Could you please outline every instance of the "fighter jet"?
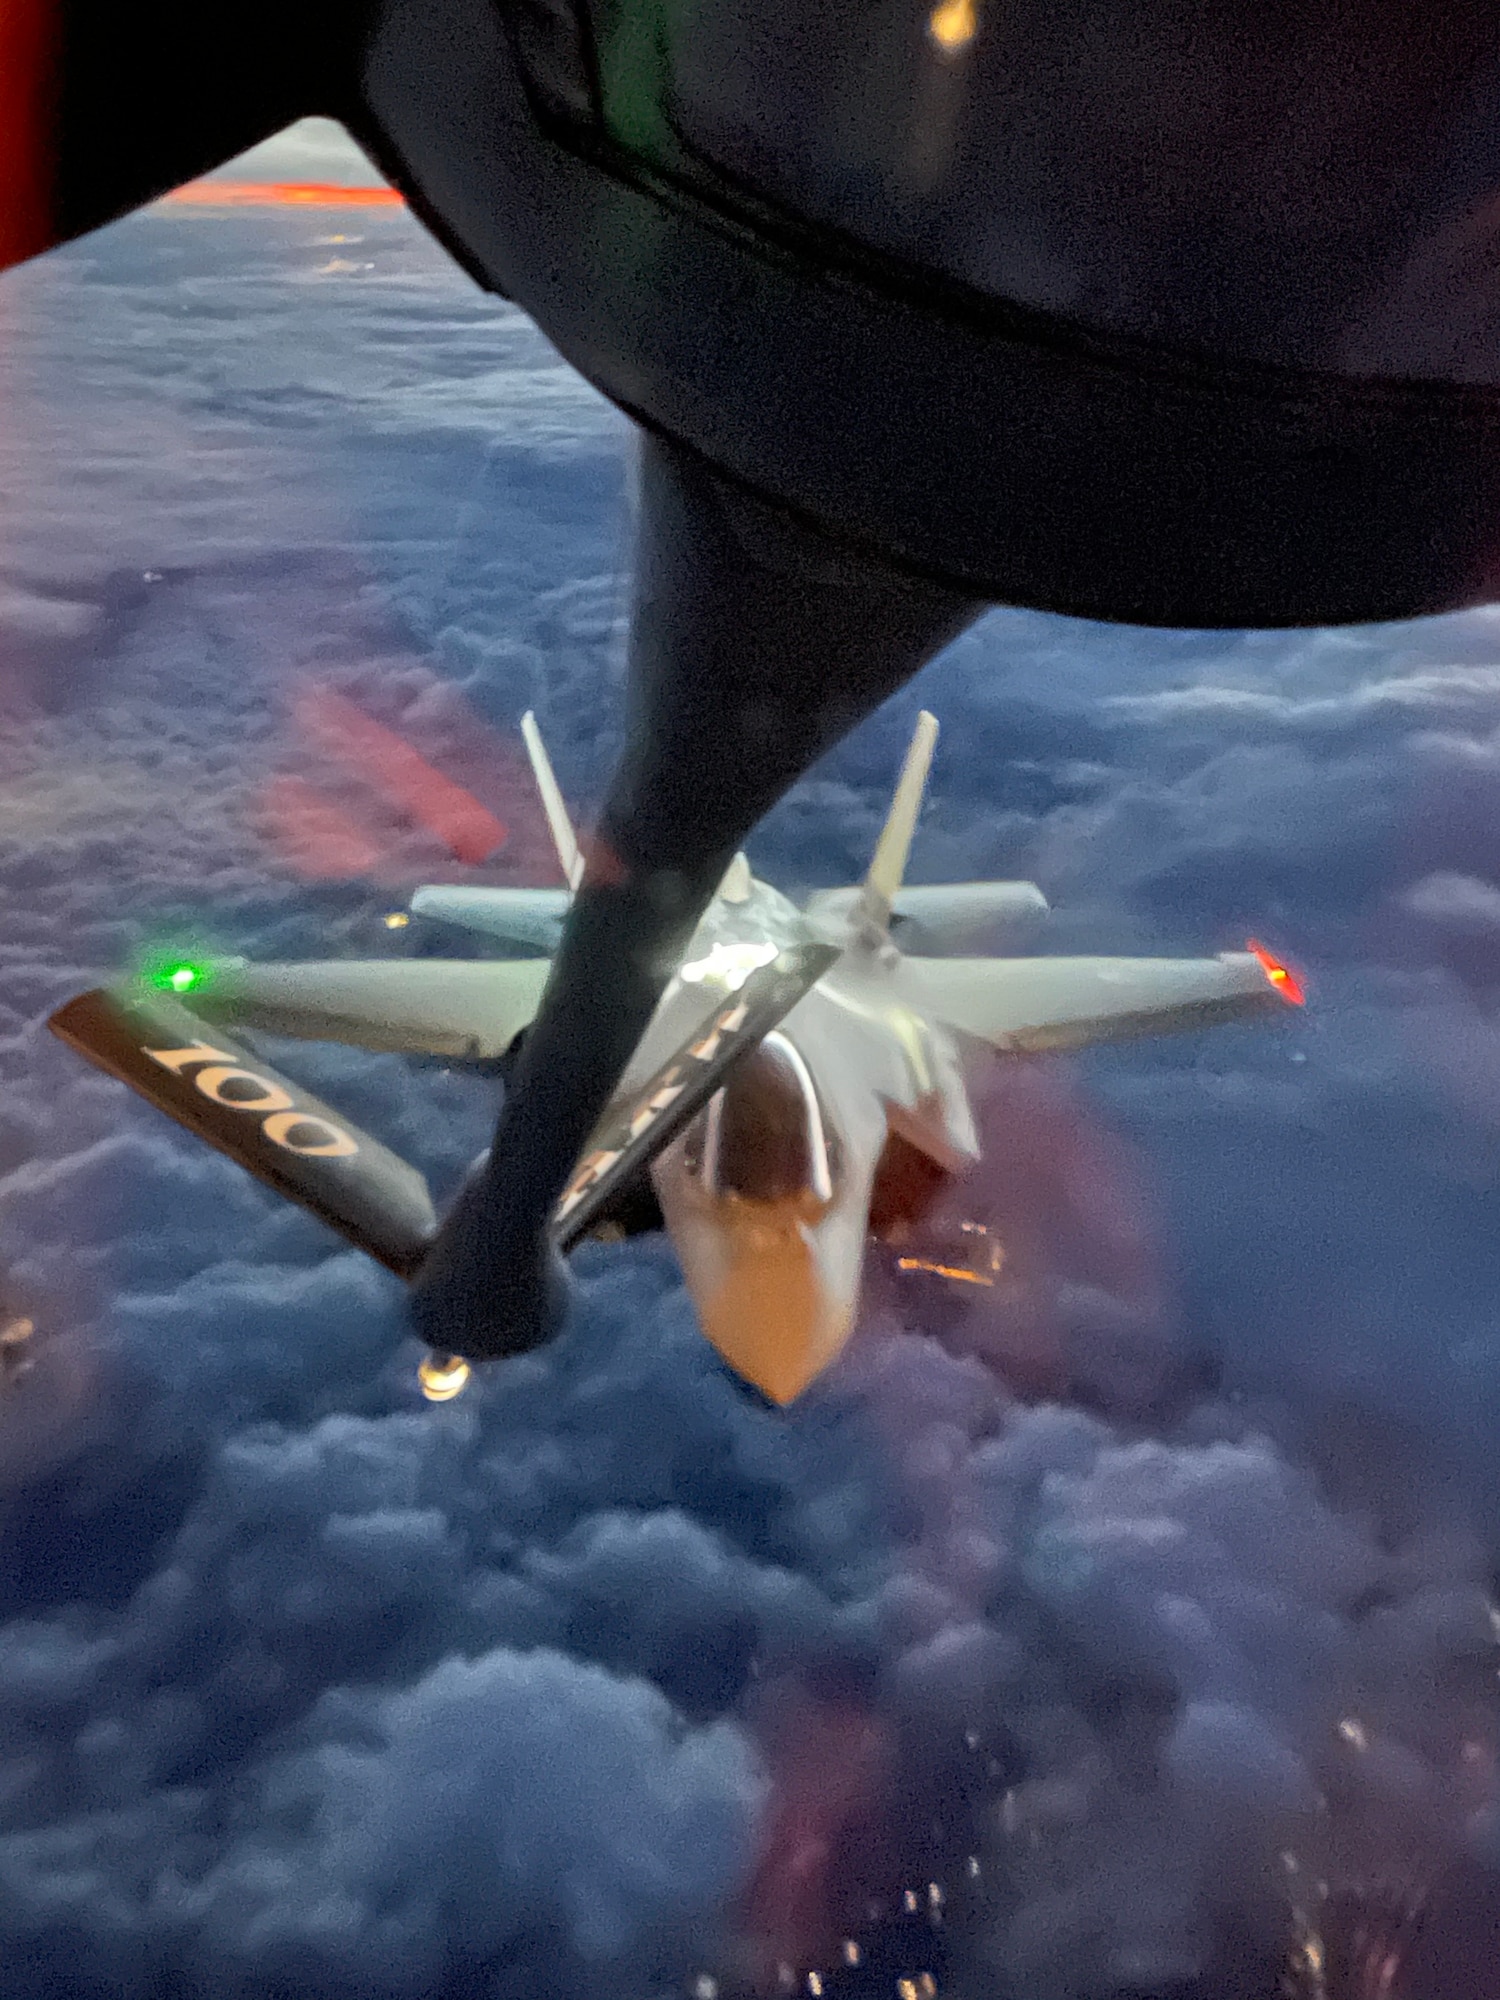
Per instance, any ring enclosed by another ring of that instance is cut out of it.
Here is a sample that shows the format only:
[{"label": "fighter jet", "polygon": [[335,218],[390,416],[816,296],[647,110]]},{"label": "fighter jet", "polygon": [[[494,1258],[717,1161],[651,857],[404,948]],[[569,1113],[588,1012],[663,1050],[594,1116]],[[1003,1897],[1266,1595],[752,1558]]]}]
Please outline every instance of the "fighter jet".
[{"label": "fighter jet", "polygon": [[1407,618],[1489,598],[1500,572],[1500,346],[1494,292],[1500,46],[1488,0],[1431,8],[1163,0],[902,0],[809,7],[801,0],[325,0],[318,7],[20,0],[0,10],[0,263],[14,261],[127,212],[312,111],[338,117],[475,281],[517,302],[592,383],[642,426],[627,739],[489,1154],[425,1255],[411,1301],[418,1330],[475,1358],[525,1350],[556,1328],[564,1284],[547,1232],[552,1212],[738,848],[788,786],[993,602],[1183,629]]},{"label": "fighter jet", "polygon": [[[995,881],[903,888],[905,867],[938,731],[934,717],[921,713],[869,871],[860,885],[814,892],[800,909],[735,857],[692,935],[598,1131],[554,1210],[551,1235],[559,1247],[664,1221],[707,1338],[740,1376],[780,1405],[794,1400],[840,1353],[853,1327],[873,1203],[885,1219],[914,1218],[944,1180],[979,1156],[965,1079],[980,1051],[1025,1054],[1251,1017],[1303,998],[1292,973],[1260,948],[1205,960],[937,955],[1045,915],[1048,903],[1034,883]],[[479,1063],[508,1063],[536,1014],[549,964],[543,957],[479,962],[425,959],[254,966],[241,959],[167,966],[146,979],[68,1003],[51,1024],[73,1046],[398,1270],[418,1270],[436,1223],[421,1177],[220,1032],[226,1026]],[[573,889],[429,885],[412,895],[412,911],[514,944],[547,944],[560,931]],[[566,881],[576,884],[581,865],[577,839],[532,715],[522,726]],[[439,1400],[464,1384],[463,1358],[442,1354],[424,1369],[424,1386]],[[288,1156],[309,1171],[300,1186],[287,1181]]]}]

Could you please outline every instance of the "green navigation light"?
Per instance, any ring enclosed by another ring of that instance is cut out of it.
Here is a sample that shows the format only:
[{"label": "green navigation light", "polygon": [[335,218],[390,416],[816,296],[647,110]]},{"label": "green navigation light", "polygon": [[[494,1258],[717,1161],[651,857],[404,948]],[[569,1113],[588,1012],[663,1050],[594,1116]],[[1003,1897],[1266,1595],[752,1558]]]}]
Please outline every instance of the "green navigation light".
[{"label": "green navigation light", "polygon": [[201,982],[203,975],[202,968],[186,963],[181,963],[168,968],[162,975],[159,983],[178,993],[186,992]]}]

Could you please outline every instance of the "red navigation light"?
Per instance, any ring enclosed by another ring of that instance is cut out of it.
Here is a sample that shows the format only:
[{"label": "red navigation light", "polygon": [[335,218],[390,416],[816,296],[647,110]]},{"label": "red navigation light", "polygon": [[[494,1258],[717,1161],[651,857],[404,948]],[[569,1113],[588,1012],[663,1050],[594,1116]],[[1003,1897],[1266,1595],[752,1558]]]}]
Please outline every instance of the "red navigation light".
[{"label": "red navigation light", "polygon": [[1247,942],[1246,950],[1256,958],[1271,985],[1288,1004],[1299,1006],[1305,1005],[1306,995],[1304,987],[1292,970],[1257,941],[1252,939]]}]

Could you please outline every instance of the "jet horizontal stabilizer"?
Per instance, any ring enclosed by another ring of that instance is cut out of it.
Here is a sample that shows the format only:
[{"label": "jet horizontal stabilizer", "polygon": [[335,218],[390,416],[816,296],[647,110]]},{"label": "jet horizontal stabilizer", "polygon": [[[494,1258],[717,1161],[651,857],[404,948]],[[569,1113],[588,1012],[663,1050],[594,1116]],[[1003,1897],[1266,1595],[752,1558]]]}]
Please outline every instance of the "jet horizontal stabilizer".
[{"label": "jet horizontal stabilizer", "polygon": [[624,1186],[689,1123],[721,1086],[732,1067],[777,1027],[840,957],[838,949],[818,942],[786,946],[772,961],[749,973],[737,990],[726,992],[723,1004],[636,1092],[613,1106],[597,1128],[556,1209],[551,1226],[554,1241],[564,1252],[584,1236]]},{"label": "jet horizontal stabilizer", "polygon": [[198,1138],[232,1159],[280,1195],[304,1207],[355,1246],[403,1278],[410,1278],[426,1254],[437,1223],[426,1182],[414,1168],[313,1096],[161,992],[92,990],[68,1002],[48,1020],[52,1032],[105,1073],[123,1082]]},{"label": "jet horizontal stabilizer", "polygon": [[409,902],[414,914],[445,921],[470,931],[552,951],[558,942],[572,897],[571,889],[452,885],[428,885],[415,890]]},{"label": "jet horizontal stabilizer", "polygon": [[[1048,901],[1037,884],[1023,881],[982,881],[899,887],[891,902],[892,930],[901,950],[949,952],[972,944],[996,931],[1019,928],[1028,930],[1049,913]],[[817,891],[806,900],[806,914],[812,922],[845,923],[851,921],[865,891],[857,885]]]}]

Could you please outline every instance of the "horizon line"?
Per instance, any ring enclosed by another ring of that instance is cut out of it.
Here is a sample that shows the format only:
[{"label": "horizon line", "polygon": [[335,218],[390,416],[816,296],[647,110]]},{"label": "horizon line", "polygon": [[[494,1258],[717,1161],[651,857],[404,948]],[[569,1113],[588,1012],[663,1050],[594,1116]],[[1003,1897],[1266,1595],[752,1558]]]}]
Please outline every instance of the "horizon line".
[{"label": "horizon line", "polygon": [[171,190],[158,199],[163,203],[204,206],[286,205],[316,207],[406,206],[403,194],[389,185],[351,185],[317,182],[273,181],[236,181],[199,178]]}]

